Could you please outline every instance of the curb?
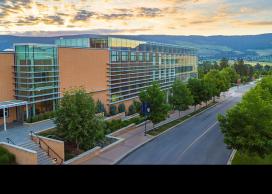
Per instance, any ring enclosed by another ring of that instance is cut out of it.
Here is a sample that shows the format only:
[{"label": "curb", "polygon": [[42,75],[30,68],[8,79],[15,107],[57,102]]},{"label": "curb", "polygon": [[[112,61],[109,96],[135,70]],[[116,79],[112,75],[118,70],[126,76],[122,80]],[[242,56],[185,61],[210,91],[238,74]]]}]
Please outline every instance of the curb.
[{"label": "curb", "polygon": [[232,165],[232,161],[234,157],[237,152],[237,151],[238,150],[234,149],[231,154],[227,163],[227,165]]},{"label": "curb", "polygon": [[[130,154],[134,151],[138,149],[146,144],[150,142],[156,138],[164,134],[172,129],[185,122],[195,117],[196,116],[197,116],[205,111],[206,111],[216,106],[221,103],[221,102],[217,102],[217,103],[206,109],[205,109],[202,111],[196,114],[191,117],[188,118],[183,121],[182,121],[174,126],[173,126],[159,134],[155,136],[151,136],[151,139],[150,139],[143,143],[130,150],[128,153],[124,154],[112,163],[114,165],[121,161],[122,159]],[[224,102],[226,100],[225,98],[222,102]],[[149,136],[151,135],[146,134]]]}]

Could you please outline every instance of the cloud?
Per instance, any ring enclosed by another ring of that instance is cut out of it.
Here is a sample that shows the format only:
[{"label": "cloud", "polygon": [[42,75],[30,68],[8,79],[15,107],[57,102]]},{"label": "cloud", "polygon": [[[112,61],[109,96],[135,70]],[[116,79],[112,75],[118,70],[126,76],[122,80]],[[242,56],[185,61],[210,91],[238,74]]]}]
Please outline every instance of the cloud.
[{"label": "cloud", "polygon": [[41,21],[42,21],[46,24],[51,24],[49,25],[54,24],[63,25],[64,23],[64,21],[62,17],[55,15],[51,15],[53,16],[48,16],[42,19]]},{"label": "cloud", "polygon": [[140,17],[153,17],[162,16],[162,10],[158,8],[151,8],[145,7],[141,7],[137,9],[136,12],[138,12],[137,16]]},{"label": "cloud", "polygon": [[255,21],[253,22],[249,22],[245,23],[248,25],[259,26],[272,26],[272,21]]},{"label": "cloud", "polygon": [[79,10],[75,16],[74,16],[73,20],[74,22],[79,21],[86,21],[91,17],[97,14],[95,12],[91,12],[86,10]]},{"label": "cloud", "polygon": [[[272,1],[264,0],[242,0],[238,1],[230,0],[133,0],[0,0],[0,31],[8,33],[16,32],[39,31],[42,29],[48,29],[48,31],[88,31],[97,30],[98,33],[127,33],[134,34],[138,33],[151,34],[202,34],[206,35],[215,34],[244,34],[261,32],[263,33],[272,31],[271,21],[272,15]],[[104,31],[100,29],[109,29]]]},{"label": "cloud", "polygon": [[111,20],[115,20],[118,19],[118,20],[122,19],[126,19],[130,18],[134,16],[133,14],[125,13],[115,13],[111,14],[103,14],[98,16],[97,19]]}]

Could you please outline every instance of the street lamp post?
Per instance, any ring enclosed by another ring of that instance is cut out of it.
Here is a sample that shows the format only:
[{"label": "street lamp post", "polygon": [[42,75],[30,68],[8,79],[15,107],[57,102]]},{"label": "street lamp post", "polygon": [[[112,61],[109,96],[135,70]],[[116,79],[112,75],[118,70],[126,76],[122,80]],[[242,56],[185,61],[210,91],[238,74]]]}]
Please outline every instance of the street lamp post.
[{"label": "street lamp post", "polygon": [[146,137],[147,129],[147,125],[146,127],[147,123],[146,124],[147,120],[147,117],[151,110],[148,103],[144,102],[142,105],[142,113],[144,114],[145,118],[145,127],[144,134]]}]

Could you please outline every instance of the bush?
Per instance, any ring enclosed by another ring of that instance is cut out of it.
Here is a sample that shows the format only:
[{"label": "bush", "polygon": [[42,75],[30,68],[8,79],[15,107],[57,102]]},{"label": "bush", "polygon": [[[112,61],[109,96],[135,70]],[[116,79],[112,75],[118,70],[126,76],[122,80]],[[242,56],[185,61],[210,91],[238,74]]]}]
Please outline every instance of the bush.
[{"label": "bush", "polygon": [[141,111],[141,102],[134,100],[133,102],[133,106],[134,106],[137,113],[140,113]]},{"label": "bush", "polygon": [[125,112],[125,106],[122,102],[122,104],[119,104],[118,107],[118,112],[120,113]]},{"label": "bush", "polygon": [[110,105],[110,115],[112,116],[117,114],[116,106],[114,105]]},{"label": "bush", "polygon": [[105,109],[104,105],[99,99],[96,103],[96,113],[99,113],[106,112]]},{"label": "bush", "polygon": [[32,117],[28,119],[27,120],[28,123],[32,123],[44,120],[51,119],[55,117],[55,112],[45,112],[47,113],[40,114]]},{"label": "bush", "polygon": [[128,115],[132,115],[136,113],[136,108],[134,104],[131,104],[129,107]]},{"label": "bush", "polygon": [[142,122],[146,119],[142,117],[136,117],[128,120],[123,121],[119,119],[118,120],[114,120],[106,122],[107,127],[107,131],[105,132],[110,133],[111,133],[127,126],[134,123],[137,124],[143,123]]},{"label": "bush", "polygon": [[11,154],[8,150],[2,147],[0,147],[0,164],[15,164],[16,162],[15,155]]}]

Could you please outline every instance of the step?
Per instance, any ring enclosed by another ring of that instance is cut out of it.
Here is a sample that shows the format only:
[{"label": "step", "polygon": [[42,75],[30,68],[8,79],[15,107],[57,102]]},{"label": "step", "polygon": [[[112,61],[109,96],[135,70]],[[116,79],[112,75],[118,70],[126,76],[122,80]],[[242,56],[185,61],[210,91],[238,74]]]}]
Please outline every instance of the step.
[{"label": "step", "polygon": [[43,149],[41,149],[39,145],[31,141],[27,142],[25,142],[20,145],[20,146],[37,152],[38,164],[45,165],[49,165],[50,163],[50,165],[54,164],[53,160],[51,159]]}]

